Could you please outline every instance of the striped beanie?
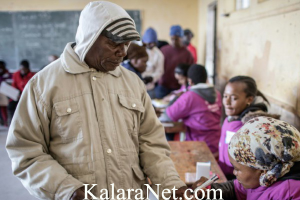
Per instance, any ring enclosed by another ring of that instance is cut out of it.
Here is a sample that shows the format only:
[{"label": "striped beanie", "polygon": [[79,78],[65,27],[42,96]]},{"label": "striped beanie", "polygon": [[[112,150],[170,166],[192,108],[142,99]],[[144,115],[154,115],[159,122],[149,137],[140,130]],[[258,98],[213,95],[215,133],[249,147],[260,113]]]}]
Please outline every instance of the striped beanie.
[{"label": "striped beanie", "polygon": [[127,18],[122,18],[120,19],[119,19],[106,26],[106,28],[102,31],[101,35],[102,35],[108,38],[114,42],[117,43],[122,43],[135,40],[140,40],[140,36],[138,32],[136,30],[134,23],[131,19]]}]

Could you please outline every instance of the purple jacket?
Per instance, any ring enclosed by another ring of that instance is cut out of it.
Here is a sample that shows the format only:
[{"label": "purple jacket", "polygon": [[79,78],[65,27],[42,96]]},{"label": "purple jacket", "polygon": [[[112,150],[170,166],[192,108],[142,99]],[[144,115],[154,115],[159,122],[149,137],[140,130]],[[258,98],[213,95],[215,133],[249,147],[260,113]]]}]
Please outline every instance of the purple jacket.
[{"label": "purple jacket", "polygon": [[235,192],[238,200],[293,200],[300,199],[300,181],[298,180],[288,179],[290,180],[280,181],[276,182],[269,187],[260,187],[253,189],[246,189],[236,180],[234,180],[234,182]]},{"label": "purple jacket", "polygon": [[236,133],[243,125],[244,124],[240,121],[236,121],[228,122],[228,118],[227,117],[224,121],[222,128],[221,135],[219,143],[219,165],[225,175],[232,175],[233,173],[233,168],[229,160],[228,153],[228,144],[230,140],[234,133]]},{"label": "purple jacket", "polygon": [[191,91],[187,91],[178,98],[171,106],[166,109],[166,112],[170,119],[174,121],[181,119],[187,128],[186,133],[186,141],[205,141],[210,149],[213,153],[218,151],[218,143],[221,129],[220,125],[221,109],[222,105],[221,100],[221,96],[219,92],[216,92],[216,99],[215,103],[219,105],[219,110],[215,112],[211,112],[208,108],[207,101],[196,93]]}]

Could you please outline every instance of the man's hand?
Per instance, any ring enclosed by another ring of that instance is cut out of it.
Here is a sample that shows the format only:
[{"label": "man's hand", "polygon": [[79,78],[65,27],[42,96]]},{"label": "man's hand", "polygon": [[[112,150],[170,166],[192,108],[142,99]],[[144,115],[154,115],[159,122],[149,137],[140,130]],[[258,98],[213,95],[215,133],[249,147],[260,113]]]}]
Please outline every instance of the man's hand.
[{"label": "man's hand", "polygon": [[[70,199],[71,200],[83,200],[85,198],[85,194],[84,187],[80,187],[82,188],[77,189],[73,194]],[[92,197],[88,195],[88,199],[92,199]]]},{"label": "man's hand", "polygon": [[[205,178],[207,177],[202,177],[192,185],[193,192],[198,186],[200,186],[209,179]],[[199,199],[203,198],[203,195],[202,197],[203,193],[200,191],[199,191],[193,195],[197,195]],[[206,197],[207,194],[206,189],[207,188],[201,188],[204,192],[205,193],[205,197]],[[205,199],[207,198],[204,198]]]},{"label": "man's hand", "polygon": [[[189,187],[184,186],[182,187],[177,190],[176,190],[175,194],[175,198],[177,198],[177,200],[180,200],[178,199],[182,198],[182,200],[195,200],[194,196],[193,196],[189,190],[188,190],[185,195],[185,191],[190,188],[187,188]],[[171,200],[173,200],[173,193],[170,199]]]}]

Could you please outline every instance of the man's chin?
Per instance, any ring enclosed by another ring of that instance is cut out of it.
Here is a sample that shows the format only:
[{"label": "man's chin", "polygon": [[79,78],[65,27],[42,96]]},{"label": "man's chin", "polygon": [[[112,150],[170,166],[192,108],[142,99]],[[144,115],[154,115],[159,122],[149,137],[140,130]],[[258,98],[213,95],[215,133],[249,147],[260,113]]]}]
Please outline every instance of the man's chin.
[{"label": "man's chin", "polygon": [[105,65],[107,66],[102,66],[103,69],[108,72],[109,71],[113,71],[120,65]]}]

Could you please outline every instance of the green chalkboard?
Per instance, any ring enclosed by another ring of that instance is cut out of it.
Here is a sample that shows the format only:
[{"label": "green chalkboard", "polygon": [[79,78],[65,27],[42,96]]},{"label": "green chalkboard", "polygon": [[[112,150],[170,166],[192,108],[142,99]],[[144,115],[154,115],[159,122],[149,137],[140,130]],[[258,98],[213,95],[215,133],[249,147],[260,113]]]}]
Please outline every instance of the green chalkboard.
[{"label": "green chalkboard", "polygon": [[[19,62],[23,59],[29,60],[33,71],[37,71],[48,63],[47,58],[51,54],[60,55],[65,47],[66,43],[74,41],[79,19],[80,11],[49,11],[45,12],[0,12],[0,60],[4,60],[7,64],[7,68],[12,71],[18,70]],[[134,19],[137,26],[137,30],[141,32],[141,23],[140,12],[136,10],[129,10],[128,13]]]}]

